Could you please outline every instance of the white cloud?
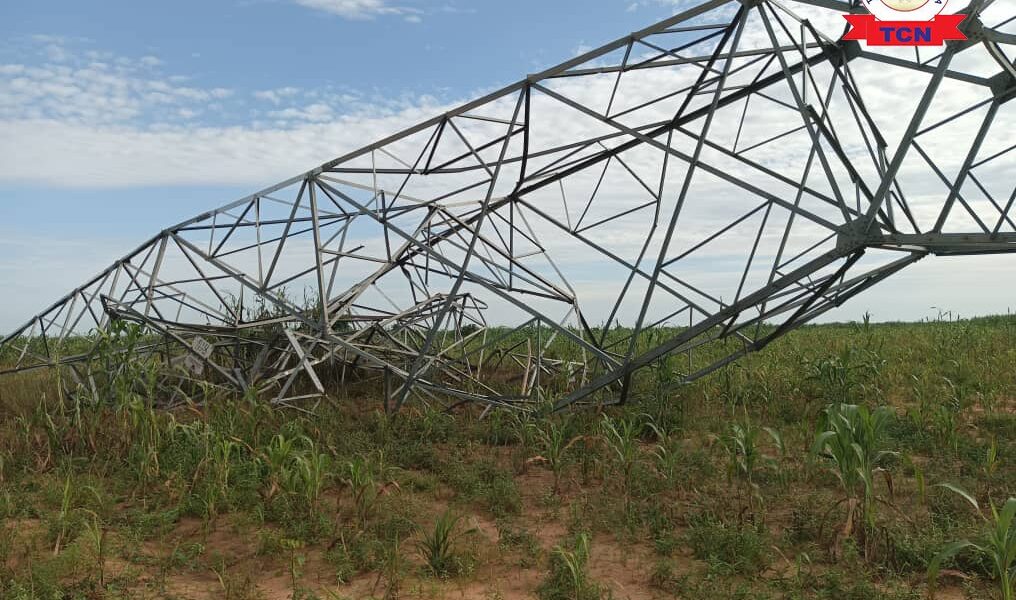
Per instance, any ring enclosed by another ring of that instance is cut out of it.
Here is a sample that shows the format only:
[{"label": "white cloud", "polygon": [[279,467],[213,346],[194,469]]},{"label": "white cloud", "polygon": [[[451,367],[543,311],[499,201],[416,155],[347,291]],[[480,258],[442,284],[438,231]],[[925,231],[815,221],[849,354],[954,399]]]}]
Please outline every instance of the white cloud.
[{"label": "white cloud", "polygon": [[137,59],[94,50],[82,50],[79,46],[87,42],[44,36],[34,36],[36,55],[43,59],[30,64],[0,64],[0,120],[7,122],[38,119],[52,119],[64,122],[87,124],[115,124],[147,119],[156,121],[164,114],[189,114],[184,112],[165,113],[164,109],[169,106],[196,112],[203,104],[230,97],[233,91],[223,88],[201,88],[185,84],[186,78],[162,75],[157,68],[163,63],[158,57],[147,55]]},{"label": "white cloud", "polygon": [[[23,124],[53,122],[77,129],[115,129],[118,135],[128,130],[138,133],[172,130],[176,127],[230,127],[241,124],[249,128],[292,128],[308,122],[321,123],[349,114],[385,116],[413,106],[434,104],[433,100],[423,96],[372,97],[351,90],[331,87],[309,90],[288,86],[243,93],[223,87],[197,85],[190,76],[165,72],[163,60],[150,54],[136,59],[90,48],[88,40],[68,40],[51,36],[34,36],[17,62],[4,63],[0,58],[0,127],[11,132],[24,130]],[[61,59],[55,61],[49,48],[54,45],[60,46]],[[17,145],[8,137],[6,143]]]},{"label": "white cloud", "polygon": [[[225,184],[258,185],[284,178],[451,107],[429,96],[376,97],[344,89],[304,90],[290,85],[246,94],[223,87],[195,85],[189,77],[161,71],[162,60],[150,55],[136,59],[89,48],[85,42],[39,35],[33,42],[39,61],[0,65],[0,182],[82,187],[115,187],[157,185]],[[67,58],[60,61],[49,60],[47,47],[59,44]]]},{"label": "white cloud", "polygon": [[[377,138],[383,137],[430,115],[430,110],[412,109],[391,116],[345,115],[328,122],[305,122],[284,127],[212,127],[186,124],[160,129],[83,124],[50,119],[0,121],[0,182],[95,188],[168,185],[211,185],[232,184],[255,187],[286,178]],[[295,113],[284,117],[290,119],[308,116],[307,111],[292,109]]]},{"label": "white cloud", "polygon": [[642,8],[651,7],[657,7],[662,6],[671,8],[686,7],[694,4],[694,0],[636,0],[634,1],[628,2],[626,9],[628,12],[632,12]]},{"label": "white cloud", "polygon": [[336,119],[331,106],[323,103],[315,103],[302,108],[291,107],[280,111],[272,111],[268,113],[269,117],[285,122],[292,121],[303,121],[320,123]]},{"label": "white cloud", "polygon": [[407,20],[414,18],[419,19],[420,10],[411,8],[394,6],[384,0],[291,0],[301,6],[333,14],[349,19],[366,19],[384,15],[408,15]]},{"label": "white cloud", "polygon": [[270,102],[275,105],[279,104],[285,99],[297,95],[301,90],[295,87],[284,87],[276,89],[259,91],[254,93],[254,98]]}]

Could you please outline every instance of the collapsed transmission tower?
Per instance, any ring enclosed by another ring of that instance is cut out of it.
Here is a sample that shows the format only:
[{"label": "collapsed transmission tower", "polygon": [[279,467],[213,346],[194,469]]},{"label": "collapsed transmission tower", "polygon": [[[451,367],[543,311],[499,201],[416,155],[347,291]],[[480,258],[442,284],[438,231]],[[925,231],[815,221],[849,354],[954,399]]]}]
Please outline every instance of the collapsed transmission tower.
[{"label": "collapsed transmission tower", "polygon": [[158,382],[172,397],[194,384],[265,394],[282,404],[330,392],[321,371],[377,380],[390,410],[411,401],[515,407],[623,402],[630,394],[632,373],[671,358],[679,382],[691,381],[764,346],[926,256],[1016,252],[1016,161],[1011,132],[1016,131],[1013,7],[1009,1],[974,0],[962,10],[965,40],[931,48],[878,48],[842,40],[845,13],[864,11],[857,0],[711,0],[269,188],[164,230],[29,321],[0,344],[2,373],[60,367],[73,386],[90,386],[101,332],[113,321],[136,323],[145,333],[140,351],[158,367]]}]

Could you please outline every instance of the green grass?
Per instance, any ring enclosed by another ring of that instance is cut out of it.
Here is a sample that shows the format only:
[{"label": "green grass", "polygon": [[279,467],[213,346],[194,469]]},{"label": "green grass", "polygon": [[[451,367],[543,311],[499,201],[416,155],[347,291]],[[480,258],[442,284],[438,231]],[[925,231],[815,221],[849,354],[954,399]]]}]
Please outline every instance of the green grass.
[{"label": "green grass", "polygon": [[[0,379],[0,598],[167,598],[192,585],[222,597],[440,597],[468,588],[487,598],[524,580],[526,595],[556,598],[626,597],[623,591],[705,598],[828,598],[909,600],[926,593],[928,567],[965,574],[939,578],[939,585],[973,598],[1001,597],[1006,563],[969,547],[933,560],[956,539],[1005,549],[1014,527],[1001,528],[1007,499],[1016,495],[1016,317],[947,322],[810,325],[701,381],[675,388],[670,385],[686,357],[668,357],[633,379],[631,405],[534,421],[498,412],[482,420],[470,406],[449,414],[434,407],[410,406],[394,419],[379,412],[378,390],[355,383],[312,415],[274,409],[255,398],[214,396],[207,405],[168,412],[153,409],[143,389],[120,376],[101,383],[100,398],[64,398],[45,371]],[[936,485],[946,483],[965,489],[984,511]],[[720,351],[703,348],[697,360],[706,363]],[[139,363],[128,376],[143,379],[148,371]],[[615,331],[607,339],[620,343],[629,332]],[[570,350],[564,344],[551,349],[564,359]],[[69,340],[67,353],[88,341]]]}]

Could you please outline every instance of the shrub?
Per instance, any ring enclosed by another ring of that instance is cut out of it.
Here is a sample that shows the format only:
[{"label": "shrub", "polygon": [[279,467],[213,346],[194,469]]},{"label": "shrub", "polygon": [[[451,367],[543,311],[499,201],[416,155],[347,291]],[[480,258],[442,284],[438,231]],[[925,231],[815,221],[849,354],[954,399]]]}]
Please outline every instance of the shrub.
[{"label": "shrub", "polygon": [[443,578],[459,574],[463,571],[465,566],[455,547],[458,540],[475,532],[474,528],[462,529],[459,525],[462,517],[454,514],[449,509],[439,517],[432,530],[424,530],[421,538],[416,545],[429,570],[436,576]]},{"label": "shrub", "polygon": [[972,551],[989,559],[998,582],[1002,600],[1014,600],[1014,582],[1016,582],[1016,498],[1009,498],[999,510],[994,504],[990,504],[990,517],[984,516],[975,498],[960,488],[947,484],[940,485],[958,494],[969,502],[985,523],[985,530],[974,540],[959,540],[948,545],[933,559],[928,571],[930,588],[934,594],[935,581],[942,562],[964,551]]},{"label": "shrub", "polygon": [[711,570],[724,574],[754,574],[762,571],[769,563],[769,544],[765,530],[760,526],[745,524],[729,524],[711,516],[700,516],[693,519],[688,534],[688,541],[695,557],[709,563]]},{"label": "shrub", "polygon": [[550,562],[550,572],[547,579],[538,587],[537,594],[541,600],[598,600],[603,595],[600,586],[589,578],[587,565],[590,557],[591,540],[587,533],[581,533],[576,538],[571,548],[560,546],[554,548]]}]

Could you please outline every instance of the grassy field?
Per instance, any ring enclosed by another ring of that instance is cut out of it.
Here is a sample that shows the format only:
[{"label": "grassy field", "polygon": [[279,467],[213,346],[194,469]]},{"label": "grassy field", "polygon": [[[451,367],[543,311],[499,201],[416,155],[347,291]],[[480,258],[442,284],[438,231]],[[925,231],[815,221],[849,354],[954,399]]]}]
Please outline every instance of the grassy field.
[{"label": "grassy field", "polygon": [[339,391],[312,414],[276,411],[251,398],[227,398],[169,413],[154,410],[127,385],[111,385],[94,401],[64,399],[46,373],[0,378],[0,597],[7,599],[114,598],[430,598],[579,600],[672,598],[911,599],[929,595],[929,569],[937,572],[937,598],[1011,598],[1016,523],[1011,523],[1016,493],[1016,317],[947,322],[810,326],[703,380],[670,391],[671,360],[640,374],[637,403],[529,420],[502,411],[480,421],[470,409],[451,415],[414,406],[393,419],[379,412],[378,391],[364,385]]}]

